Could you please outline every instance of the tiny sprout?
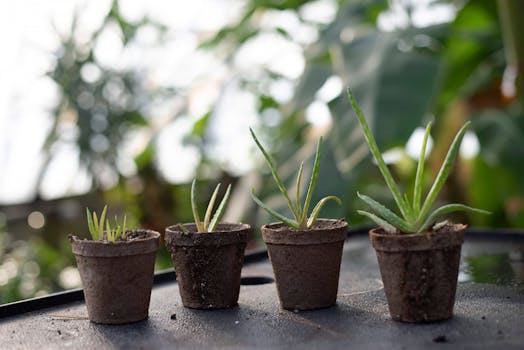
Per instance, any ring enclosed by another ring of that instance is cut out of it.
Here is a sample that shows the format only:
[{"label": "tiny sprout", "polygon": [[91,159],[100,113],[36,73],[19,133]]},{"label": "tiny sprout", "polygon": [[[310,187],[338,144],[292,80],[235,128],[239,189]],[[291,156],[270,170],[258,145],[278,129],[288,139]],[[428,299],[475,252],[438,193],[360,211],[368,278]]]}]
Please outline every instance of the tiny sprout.
[{"label": "tiny sprout", "polygon": [[[231,185],[227,186],[226,192],[223,198],[213,216],[211,217],[215,203],[221,184],[219,183],[216,187],[211,197],[206,210],[204,218],[204,221],[201,221],[199,216],[196,198],[196,179],[194,179],[191,188],[191,205],[195,224],[199,233],[211,232],[215,231],[225,211],[225,208],[230,196],[231,189]],[[188,234],[189,232],[185,226],[178,224],[179,228],[185,233]]]},{"label": "tiny sprout", "polygon": [[118,224],[117,218],[115,215],[115,223],[112,227],[108,219],[106,221],[107,205],[105,205],[99,219],[96,212],[91,213],[89,209],[90,208],[86,208],[87,219],[89,231],[91,235],[93,240],[102,240],[106,239],[109,241],[114,242],[121,238],[125,238],[127,232],[126,229],[126,217],[124,214],[123,225]]}]

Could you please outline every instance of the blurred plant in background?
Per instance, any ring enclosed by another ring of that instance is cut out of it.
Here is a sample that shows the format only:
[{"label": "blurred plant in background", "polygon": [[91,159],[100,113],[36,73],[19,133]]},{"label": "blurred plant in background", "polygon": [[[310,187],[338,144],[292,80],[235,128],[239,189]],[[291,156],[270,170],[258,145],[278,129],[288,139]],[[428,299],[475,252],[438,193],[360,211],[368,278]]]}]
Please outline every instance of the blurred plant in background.
[{"label": "blurred plant in background", "polygon": [[[270,145],[284,183],[291,188],[300,159],[313,159],[317,137],[324,136],[324,151],[316,194],[330,193],[342,199],[345,206],[326,206],[325,217],[345,217],[352,225],[367,224],[355,212],[363,207],[355,200],[357,188],[380,201],[392,204],[375,166],[368,160],[368,149],[345,96],[345,87],[350,85],[361,104],[378,144],[395,176],[411,188],[416,169],[416,159],[422,140],[422,126],[432,119],[435,132],[429,148],[427,182],[435,176],[453,136],[465,121],[472,120],[472,131],[465,136],[461,159],[443,191],[444,201],[461,202],[491,211],[494,215],[459,218],[474,225],[524,228],[524,138],[522,68],[524,43],[518,34],[524,20],[523,3],[518,0],[423,0],[419,1],[399,0],[277,0],[219,1],[204,2],[187,16],[157,4],[156,13],[146,1],[141,6],[125,1],[109,1],[90,31],[82,27],[83,8],[77,8],[69,31],[60,34],[60,44],[48,74],[57,88],[57,102],[44,146],[44,157],[32,203],[0,207],[7,214],[9,233],[2,231],[0,281],[2,302],[70,287],[60,282],[60,276],[75,277],[74,262],[65,238],[71,232],[88,235],[83,220],[83,207],[101,209],[104,203],[127,213],[131,224],[159,230],[176,222],[192,221],[188,202],[191,178],[197,177],[200,206],[219,182],[234,185],[225,220],[250,222],[254,227],[271,219],[254,205],[249,194],[253,186],[263,201],[281,213],[287,208],[249,137],[248,127],[252,126],[266,145]],[[55,177],[59,156],[65,148],[79,168],[63,183]],[[60,196],[78,196],[51,200],[43,194],[48,184],[60,185]],[[42,214],[45,224],[38,228],[25,224],[29,211]],[[158,259],[158,268],[170,266],[165,250]],[[71,191],[76,180],[82,182],[83,191]]]}]

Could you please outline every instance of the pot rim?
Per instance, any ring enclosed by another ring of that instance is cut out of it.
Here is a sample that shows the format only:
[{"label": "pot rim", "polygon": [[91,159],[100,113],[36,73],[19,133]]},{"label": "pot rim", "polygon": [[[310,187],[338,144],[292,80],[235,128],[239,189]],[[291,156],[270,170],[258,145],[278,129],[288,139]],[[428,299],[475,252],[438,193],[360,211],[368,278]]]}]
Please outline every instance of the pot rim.
[{"label": "pot rim", "polygon": [[423,233],[407,234],[402,233],[398,234],[392,234],[384,233],[381,228],[370,229],[369,234],[372,245],[375,250],[392,252],[413,251],[422,251],[447,248],[453,246],[461,245],[464,239],[464,235],[467,228],[466,224],[453,224],[449,223],[437,231],[428,231]]},{"label": "pot rim", "polygon": [[73,253],[78,256],[95,257],[116,257],[138,255],[146,254],[155,252],[159,249],[160,233],[156,231],[147,229],[132,229],[127,232],[144,232],[148,233],[148,237],[144,238],[138,238],[127,241],[117,241],[113,242],[105,240],[80,239],[75,235],[69,235]]},{"label": "pot rim", "polygon": [[[177,228],[179,224],[170,226],[165,229],[165,246],[171,249],[175,246],[220,246],[243,243],[244,245],[247,241],[249,232],[252,230],[250,224],[238,223],[220,222],[217,227],[219,230],[211,232],[200,233],[196,232],[196,225],[193,223],[184,223],[182,225],[191,231],[187,234]],[[231,230],[224,230],[229,227]]]},{"label": "pot rim", "polygon": [[[225,234],[233,232],[238,232],[251,229],[251,226],[248,224],[242,223],[220,222],[217,226],[217,231],[199,233],[196,229],[196,224],[192,222],[187,223],[177,224],[166,227],[166,235],[168,232],[173,233],[178,232],[183,233],[177,226],[182,225],[190,231],[188,234],[184,233],[186,236],[197,235],[206,235],[221,234]],[[231,229],[219,229],[222,228],[225,226],[231,226]]]},{"label": "pot rim", "polygon": [[325,219],[321,218],[316,221],[319,222],[325,222],[335,224],[331,227],[321,228],[315,228],[304,230],[297,230],[287,227],[283,222],[276,222],[264,225],[261,228],[263,238],[266,244],[291,245],[315,245],[332,243],[337,242],[342,242],[346,239],[348,223],[343,219]]}]

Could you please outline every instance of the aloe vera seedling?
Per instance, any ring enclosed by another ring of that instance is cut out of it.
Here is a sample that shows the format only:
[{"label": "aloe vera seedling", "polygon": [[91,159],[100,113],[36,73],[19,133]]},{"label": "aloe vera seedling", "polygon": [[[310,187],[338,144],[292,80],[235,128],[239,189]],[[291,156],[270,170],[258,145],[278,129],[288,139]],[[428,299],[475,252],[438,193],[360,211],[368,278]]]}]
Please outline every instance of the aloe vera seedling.
[{"label": "aloe vera seedling", "polygon": [[371,209],[373,213],[365,211],[358,211],[358,213],[368,217],[387,232],[392,233],[400,232],[405,233],[423,233],[441,217],[449,213],[457,211],[467,211],[485,214],[490,214],[486,211],[461,204],[447,204],[433,211],[430,211],[438,195],[450,172],[459,150],[460,145],[470,122],[464,124],[455,137],[433,184],[422,202],[422,189],[426,148],[431,129],[431,122],[426,128],[416,173],[413,196],[410,200],[407,194],[401,193],[390,172],[385,162],[363,114],[350,89],[348,89],[348,94],[351,105],[360,124],[371,152],[376,161],[386,183],[389,188],[400,211],[400,216],[366,195],[358,193],[359,198],[363,200]]},{"label": "aloe vera seedling", "polygon": [[[213,216],[211,217],[216,199],[221,185],[220,182],[216,187],[211,197],[206,210],[204,218],[201,222],[198,210],[196,198],[196,179],[194,179],[191,188],[191,206],[195,224],[199,233],[214,232],[224,213],[230,195],[231,185],[228,186],[223,198]],[[178,225],[181,230],[188,235],[189,231],[182,225]]]},{"label": "aloe vera seedling", "polygon": [[96,212],[91,213],[89,209],[90,208],[86,208],[87,219],[89,231],[91,235],[93,240],[102,240],[106,239],[109,241],[113,242],[117,240],[121,237],[124,238],[126,234],[126,216],[124,215],[123,223],[121,226],[118,221],[115,215],[115,225],[112,227],[108,219],[106,221],[107,205],[105,205],[99,219]]},{"label": "aloe vera seedling", "polygon": [[274,162],[272,158],[262,146],[252,129],[250,128],[251,135],[260,150],[263,154],[269,166],[274,179],[280,191],[284,197],[293,215],[293,219],[285,217],[263,203],[255,194],[253,188],[251,192],[253,199],[256,203],[270,214],[288,226],[297,230],[301,230],[310,229],[315,223],[322,208],[328,200],[333,200],[340,204],[342,203],[339,198],[335,196],[328,196],[321,199],[313,209],[309,218],[308,213],[313,193],[319,173],[322,142],[322,137],[318,140],[316,151],[312,174],[304,203],[302,206],[301,201],[301,196],[300,192],[303,167],[304,162],[301,162],[297,176],[296,191],[296,197],[294,203],[291,199],[285,186],[279,176]]}]

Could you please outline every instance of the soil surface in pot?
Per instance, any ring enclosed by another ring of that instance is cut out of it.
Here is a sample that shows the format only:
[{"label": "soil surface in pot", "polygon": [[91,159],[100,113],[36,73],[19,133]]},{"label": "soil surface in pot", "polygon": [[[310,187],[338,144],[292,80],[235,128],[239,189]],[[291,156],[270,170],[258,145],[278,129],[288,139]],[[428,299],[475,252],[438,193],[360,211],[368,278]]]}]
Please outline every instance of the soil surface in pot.
[{"label": "soil surface in pot", "polygon": [[449,319],[452,315],[455,297],[461,249],[466,226],[458,224],[448,224],[437,231],[423,234],[388,234],[379,229],[370,231],[370,237],[377,256],[391,317],[395,320],[405,322],[429,322]]}]

